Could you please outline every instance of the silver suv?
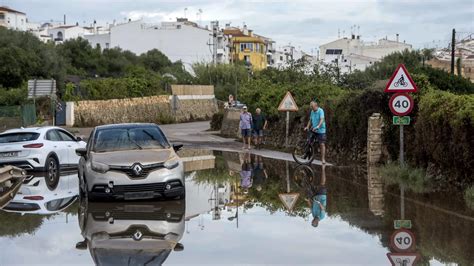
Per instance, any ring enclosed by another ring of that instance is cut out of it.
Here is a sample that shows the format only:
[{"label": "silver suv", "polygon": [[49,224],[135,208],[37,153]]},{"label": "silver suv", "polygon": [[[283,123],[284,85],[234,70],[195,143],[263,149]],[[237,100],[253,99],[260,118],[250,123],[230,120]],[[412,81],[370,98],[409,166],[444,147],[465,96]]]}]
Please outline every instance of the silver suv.
[{"label": "silver suv", "polygon": [[157,124],[116,124],[96,127],[91,133],[86,149],[76,149],[76,153],[81,157],[79,164],[80,191],[90,200],[105,198],[123,199],[128,200],[158,198],[185,198],[185,193],[183,163],[176,153],[183,145],[171,145]]}]

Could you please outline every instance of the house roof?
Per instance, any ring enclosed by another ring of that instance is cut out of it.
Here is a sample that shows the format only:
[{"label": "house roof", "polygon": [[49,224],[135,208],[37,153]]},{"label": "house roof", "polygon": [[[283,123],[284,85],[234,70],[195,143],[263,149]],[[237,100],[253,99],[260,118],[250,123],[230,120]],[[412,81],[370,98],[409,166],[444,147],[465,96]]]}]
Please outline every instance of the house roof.
[{"label": "house roof", "polygon": [[66,29],[74,27],[76,27],[76,25],[63,25],[61,26],[55,27],[55,29]]},{"label": "house roof", "polygon": [[0,11],[3,11],[8,12],[21,14],[25,15],[27,14],[22,12],[9,8],[4,6],[0,6]]}]

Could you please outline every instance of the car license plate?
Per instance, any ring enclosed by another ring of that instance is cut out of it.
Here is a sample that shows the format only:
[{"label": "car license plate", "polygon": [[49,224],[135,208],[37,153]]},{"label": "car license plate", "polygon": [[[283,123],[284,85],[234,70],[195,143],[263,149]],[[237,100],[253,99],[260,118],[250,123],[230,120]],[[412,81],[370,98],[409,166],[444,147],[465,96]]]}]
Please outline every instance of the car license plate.
[{"label": "car license plate", "polygon": [[152,191],[146,191],[142,192],[130,192],[124,193],[124,199],[126,200],[143,199],[149,199],[154,197],[154,192]]},{"label": "car license plate", "polygon": [[0,157],[4,157],[2,158],[9,157],[14,157],[18,156],[18,152],[16,151],[14,152],[2,152],[0,153]]}]

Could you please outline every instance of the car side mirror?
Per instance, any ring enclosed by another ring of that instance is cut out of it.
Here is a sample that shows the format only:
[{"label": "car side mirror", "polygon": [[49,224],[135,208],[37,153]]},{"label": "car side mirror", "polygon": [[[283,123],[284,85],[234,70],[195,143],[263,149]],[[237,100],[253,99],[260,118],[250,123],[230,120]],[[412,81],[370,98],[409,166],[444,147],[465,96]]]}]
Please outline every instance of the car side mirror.
[{"label": "car side mirror", "polygon": [[77,138],[76,136],[76,141],[79,142],[84,140],[82,138],[78,136]]},{"label": "car side mirror", "polygon": [[86,158],[87,154],[87,149],[85,148],[79,148],[75,150],[76,154],[77,155],[81,157],[82,157]]},{"label": "car side mirror", "polygon": [[87,241],[88,240],[84,240],[84,241],[77,242],[76,245],[76,249],[81,250],[86,250],[88,246]]},{"label": "car side mirror", "polygon": [[182,149],[183,148],[183,144],[174,144],[172,145],[175,152],[176,152]]},{"label": "car side mirror", "polygon": [[177,243],[174,248],[173,250],[176,252],[183,251],[184,249],[184,245],[180,243]]}]

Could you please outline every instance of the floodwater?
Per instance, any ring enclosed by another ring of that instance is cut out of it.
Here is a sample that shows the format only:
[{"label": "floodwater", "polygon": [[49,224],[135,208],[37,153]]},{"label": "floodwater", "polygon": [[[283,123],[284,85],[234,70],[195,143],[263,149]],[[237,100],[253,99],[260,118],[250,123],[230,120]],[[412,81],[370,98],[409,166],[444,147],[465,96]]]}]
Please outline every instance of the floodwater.
[{"label": "floodwater", "polygon": [[[461,195],[453,192],[431,192],[385,184],[375,170],[362,167],[299,167],[294,163],[265,158],[251,154],[207,151],[190,151],[182,155],[186,162],[186,201],[152,201],[91,203],[78,198],[77,173],[63,173],[56,188],[48,187],[41,175],[29,179],[12,201],[0,213],[0,265],[140,265],[183,264],[204,265],[211,264],[348,265],[391,265],[387,253],[398,253],[391,246],[391,237],[394,230],[394,220],[410,220],[415,241],[409,252],[419,254],[418,265],[441,265],[445,264],[474,265],[474,211],[466,207]],[[408,261],[395,260],[395,265],[410,265]]]}]

